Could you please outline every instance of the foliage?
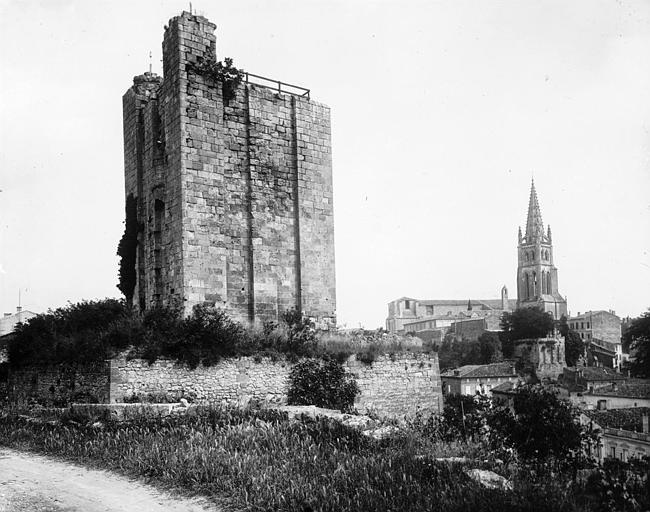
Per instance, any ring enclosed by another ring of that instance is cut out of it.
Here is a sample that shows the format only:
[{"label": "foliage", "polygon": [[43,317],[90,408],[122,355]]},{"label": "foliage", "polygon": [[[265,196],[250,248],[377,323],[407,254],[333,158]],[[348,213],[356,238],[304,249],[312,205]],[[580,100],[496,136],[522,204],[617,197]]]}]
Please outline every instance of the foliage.
[{"label": "foliage", "polygon": [[[592,503],[586,500],[581,489],[566,472],[555,473],[552,477],[524,466],[499,464],[480,445],[431,441],[412,428],[400,435],[377,441],[335,421],[326,419],[289,421],[284,414],[268,410],[198,409],[193,416],[158,418],[143,416],[119,423],[107,419],[93,425],[97,418],[78,415],[63,422],[36,422],[17,415],[0,414],[0,444],[57,456],[65,459],[115,470],[130,476],[144,476],[152,481],[188,494],[201,494],[215,501],[220,508],[253,511],[269,510],[286,511],[306,510],[323,511],[413,511],[453,512],[466,511],[588,511]],[[469,479],[465,474],[466,464],[443,462],[436,458],[460,456],[476,459],[469,464],[497,472],[514,482],[514,491],[489,490]]]},{"label": "foliage", "polygon": [[18,324],[9,343],[8,351],[10,364],[14,367],[30,364],[49,363],[56,363],[64,361],[97,361],[111,356],[115,349],[126,348],[121,339],[116,339],[111,347],[105,341],[104,336],[110,329],[111,325],[124,319],[127,313],[124,302],[113,299],[105,299],[97,301],[85,301],[65,306],[31,318],[27,322]]},{"label": "foliage", "polygon": [[352,411],[354,404],[354,400],[360,391],[353,377],[346,373],[344,368],[338,361],[309,359],[299,362],[292,369],[289,377],[288,404],[293,405],[313,405],[326,408],[338,409],[344,412]]},{"label": "foliage", "polygon": [[445,403],[439,433],[441,438],[446,440],[461,439],[465,440],[472,439],[485,432],[486,424],[486,413],[492,406],[491,401],[487,396],[479,394],[472,396],[455,394],[445,397]]},{"label": "foliage", "polygon": [[630,367],[632,374],[637,377],[650,378],[650,310],[640,316],[632,320],[623,335],[623,343],[630,347],[630,351],[634,356],[633,360]]},{"label": "foliage", "polygon": [[441,370],[473,364],[487,364],[503,361],[502,343],[498,334],[490,332],[485,332],[476,340],[466,340],[461,336],[449,333],[445,336],[442,343],[438,349],[439,364]]},{"label": "foliage", "polygon": [[142,228],[137,217],[137,201],[133,194],[129,194],[126,199],[125,210],[125,228],[124,233],[118,245],[117,254],[120,258],[119,265],[119,281],[117,287],[124,295],[128,306],[132,305],[134,291],[136,284],[136,260],[138,240],[138,234]]},{"label": "foliage", "polygon": [[282,319],[288,328],[287,335],[287,351],[300,356],[313,354],[316,348],[316,332],[313,322],[303,316],[301,312],[294,308],[283,313]]},{"label": "foliage", "polygon": [[567,366],[575,366],[576,364],[585,353],[585,344],[577,332],[569,328],[566,315],[562,315],[558,325],[558,329],[560,333],[565,339],[565,357]]},{"label": "foliage", "polygon": [[499,362],[503,361],[502,343],[499,337],[498,333],[486,331],[479,336],[478,340],[481,359],[481,364],[487,364]]},{"label": "foliage", "polygon": [[461,336],[451,333],[447,333],[438,349],[439,365],[441,370],[458,367],[469,364],[481,364],[481,353],[479,341],[464,340]]},{"label": "foliage", "polygon": [[605,459],[603,465],[596,470],[589,479],[588,486],[597,497],[594,503],[596,512],[613,512],[640,511],[650,509],[650,458],[646,456],[641,459],[633,458],[628,462],[624,462],[617,459]]},{"label": "foliage", "polygon": [[537,338],[543,338],[553,331],[554,327],[554,322],[551,315],[538,308],[520,308],[511,313],[509,312],[504,312],[501,319],[501,327],[506,339],[513,341],[524,339]]},{"label": "foliage", "polygon": [[553,390],[537,385],[527,385],[516,388],[513,398],[513,410],[505,407],[495,409],[487,420],[492,432],[492,437],[499,443],[504,443],[513,447],[525,459],[544,459],[551,456],[565,458],[581,450],[587,434],[578,421],[579,412],[567,402],[560,399]]},{"label": "foliage", "polygon": [[235,67],[232,58],[225,58],[224,61],[216,61],[215,56],[210,54],[205,58],[199,57],[196,64],[191,64],[190,69],[195,72],[216,82],[222,82],[222,92],[224,101],[227,102],[235,97],[236,91],[244,76],[244,71]]},{"label": "foliage", "polygon": [[223,311],[207,305],[195,305],[191,315],[182,321],[182,336],[177,337],[174,344],[168,346],[165,354],[178,360],[183,361],[194,367],[201,363],[207,366],[211,366],[223,358],[234,356],[237,352],[237,347],[244,337],[244,331],[241,325],[231,320]]},{"label": "foliage", "polygon": [[151,363],[160,357],[172,358],[195,368],[198,364],[213,365],[224,357],[259,355],[277,356],[282,353],[292,357],[320,355],[313,325],[299,316],[290,317],[291,325],[267,323],[261,332],[253,328],[247,329],[230,319],[224,311],[203,304],[195,306],[189,316],[184,319],[180,310],[172,308],[153,308],[139,315],[128,308],[122,300],[106,299],[99,301],[84,301],[38,315],[17,326],[9,345],[9,360],[14,367],[36,364],[57,364],[63,362],[94,362],[106,359],[128,350],[130,357],[143,357]]},{"label": "foliage", "polygon": [[565,337],[565,357],[567,366],[575,366],[585,354],[585,344],[578,333],[574,330],[570,330]]}]

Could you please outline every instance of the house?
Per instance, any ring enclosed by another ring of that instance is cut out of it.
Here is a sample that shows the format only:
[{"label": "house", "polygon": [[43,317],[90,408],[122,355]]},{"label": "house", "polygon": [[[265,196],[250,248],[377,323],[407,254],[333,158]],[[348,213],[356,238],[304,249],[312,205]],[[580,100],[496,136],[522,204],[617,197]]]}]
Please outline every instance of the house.
[{"label": "house", "polygon": [[617,316],[613,310],[599,310],[597,311],[589,311],[582,314],[580,312],[575,316],[570,316],[567,321],[570,329],[576,331],[585,342],[595,338],[607,342],[620,344],[621,340],[621,319]]},{"label": "house", "polygon": [[597,366],[604,366],[612,368],[620,368],[623,361],[623,356],[621,340],[621,319],[612,311],[600,310],[596,311],[590,311],[570,317],[567,321],[570,329],[576,331],[587,346],[587,351],[590,364]]},{"label": "house", "polygon": [[620,383],[626,380],[626,377],[620,373],[616,372],[612,369],[604,367],[572,367],[564,368],[561,378],[562,384],[568,390],[574,392],[586,392]]},{"label": "house", "polygon": [[506,382],[517,382],[519,379],[513,361],[481,365],[468,365],[441,373],[441,379],[444,394],[454,394],[473,395],[477,393],[490,393],[492,389]]},{"label": "house", "polygon": [[0,336],[3,336],[12,332],[18,323],[25,322],[36,315],[36,313],[27,310],[23,310],[20,306],[17,309],[16,313],[4,313],[3,317],[0,318]]},{"label": "house", "polygon": [[583,392],[572,392],[570,398],[573,403],[586,410],[595,409],[602,409],[638,408],[650,407],[650,379],[625,379],[621,381],[615,381],[607,385],[597,387],[593,389]]},{"label": "house", "polygon": [[650,455],[650,444],[649,421],[650,407],[638,407],[636,408],[624,408],[612,410],[589,410],[583,412],[580,419],[583,424],[588,425],[599,433],[599,445],[592,454],[594,458],[601,462],[606,458],[615,458],[626,461],[634,457],[639,458]]}]

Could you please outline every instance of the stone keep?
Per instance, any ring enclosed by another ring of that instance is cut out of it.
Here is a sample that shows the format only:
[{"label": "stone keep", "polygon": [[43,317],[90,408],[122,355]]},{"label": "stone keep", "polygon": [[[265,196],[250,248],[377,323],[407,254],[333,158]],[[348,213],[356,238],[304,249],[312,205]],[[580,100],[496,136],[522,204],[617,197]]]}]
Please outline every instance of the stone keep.
[{"label": "stone keep", "polygon": [[335,283],[330,118],[329,107],[304,97],[244,82],[238,86],[233,97],[223,94],[222,84],[195,72],[192,65],[202,59],[216,59],[215,25],[203,17],[184,12],[170,20],[163,39],[163,78],[149,72],[134,78],[133,85],[123,97],[125,174],[126,195],[136,196],[141,227],[138,240],[134,305],[142,311],[155,306],[181,305],[186,315],[194,305],[207,302],[225,310],[233,318],[242,322],[275,319],[285,311],[295,308],[324,326],[335,323]]}]

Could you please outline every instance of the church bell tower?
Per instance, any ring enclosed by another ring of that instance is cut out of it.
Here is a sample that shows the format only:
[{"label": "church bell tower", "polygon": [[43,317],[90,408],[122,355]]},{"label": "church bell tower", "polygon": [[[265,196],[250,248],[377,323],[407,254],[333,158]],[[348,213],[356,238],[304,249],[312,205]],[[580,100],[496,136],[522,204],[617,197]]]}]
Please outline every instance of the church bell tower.
[{"label": "church bell tower", "polygon": [[518,240],[517,299],[517,308],[526,307],[537,307],[552,314],[555,319],[559,319],[563,315],[567,315],[567,306],[566,299],[559,294],[557,269],[553,263],[553,249],[550,225],[545,232],[534,182],[532,180],[525,236],[519,227]]}]

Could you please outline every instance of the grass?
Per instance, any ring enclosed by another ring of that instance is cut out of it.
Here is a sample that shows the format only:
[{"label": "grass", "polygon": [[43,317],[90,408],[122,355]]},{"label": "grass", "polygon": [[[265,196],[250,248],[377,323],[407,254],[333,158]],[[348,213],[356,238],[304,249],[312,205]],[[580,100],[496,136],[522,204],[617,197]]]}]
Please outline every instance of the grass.
[{"label": "grass", "polygon": [[[59,414],[56,421],[37,422],[13,413],[0,414],[0,445],[61,457],[68,460],[114,470],[129,476],[144,477],[155,483],[189,494],[200,494],[238,510],[257,511],[269,510],[368,511],[439,511],[589,510],[573,491],[573,485],[568,477],[557,475],[552,480],[544,475],[532,476],[526,471],[494,463],[478,445],[434,442],[411,429],[389,439],[377,441],[330,419],[290,421],[283,414],[268,410],[200,409],[192,416],[160,418],[142,417],[123,422],[84,423],[82,418]],[[465,456],[479,460],[470,466],[494,470],[513,480],[516,486],[513,492],[484,489],[465,475],[463,464],[438,462],[435,457]]]}]

